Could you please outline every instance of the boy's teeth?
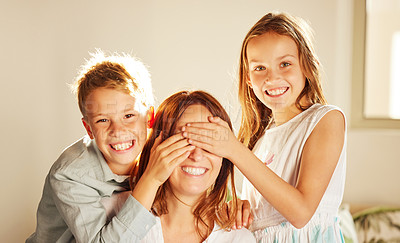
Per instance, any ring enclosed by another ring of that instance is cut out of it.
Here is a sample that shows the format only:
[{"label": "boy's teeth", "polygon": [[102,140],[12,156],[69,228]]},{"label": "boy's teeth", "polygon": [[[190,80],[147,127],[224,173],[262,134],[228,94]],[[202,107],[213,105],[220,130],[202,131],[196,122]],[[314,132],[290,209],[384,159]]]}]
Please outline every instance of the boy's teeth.
[{"label": "boy's teeth", "polygon": [[267,93],[270,95],[275,95],[273,96],[283,94],[287,89],[288,88],[279,88],[277,89],[267,90]]},{"label": "boy's teeth", "polygon": [[120,151],[121,150],[125,150],[132,146],[132,141],[131,141],[127,143],[125,143],[112,145],[112,147],[116,150]]},{"label": "boy's teeth", "polygon": [[205,168],[189,167],[181,167],[183,171],[184,171],[189,174],[194,175],[200,175],[204,174],[206,170]]}]

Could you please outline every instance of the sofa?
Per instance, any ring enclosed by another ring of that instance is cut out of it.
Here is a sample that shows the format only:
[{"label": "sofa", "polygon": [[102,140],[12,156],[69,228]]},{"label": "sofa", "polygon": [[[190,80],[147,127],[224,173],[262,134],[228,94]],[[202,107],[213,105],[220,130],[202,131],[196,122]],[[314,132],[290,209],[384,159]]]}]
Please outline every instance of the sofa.
[{"label": "sofa", "polygon": [[343,204],[339,211],[340,224],[342,229],[343,236],[346,243],[358,243],[356,242],[364,243],[364,242],[368,243],[395,242],[400,243],[400,207],[386,206],[355,205],[347,204]]}]

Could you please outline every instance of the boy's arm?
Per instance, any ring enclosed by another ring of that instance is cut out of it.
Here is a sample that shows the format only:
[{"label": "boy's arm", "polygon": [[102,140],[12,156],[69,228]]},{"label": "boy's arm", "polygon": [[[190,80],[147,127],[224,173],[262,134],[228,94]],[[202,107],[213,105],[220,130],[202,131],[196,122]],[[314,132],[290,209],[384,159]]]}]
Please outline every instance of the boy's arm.
[{"label": "boy's arm", "polygon": [[79,180],[75,180],[63,174],[55,174],[49,178],[53,190],[53,198],[58,210],[62,216],[75,238],[76,242],[136,242],[145,236],[148,231],[155,223],[155,217],[147,210],[133,197],[129,196],[119,213],[111,219],[107,225],[107,217],[106,212],[101,202],[101,196],[98,190],[85,184]]}]

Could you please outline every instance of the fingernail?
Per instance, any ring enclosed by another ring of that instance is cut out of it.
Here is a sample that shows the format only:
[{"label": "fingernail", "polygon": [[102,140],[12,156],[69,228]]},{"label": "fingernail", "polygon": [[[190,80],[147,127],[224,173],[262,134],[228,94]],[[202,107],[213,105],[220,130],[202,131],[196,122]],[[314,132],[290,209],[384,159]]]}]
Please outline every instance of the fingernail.
[{"label": "fingernail", "polygon": [[242,227],[243,226],[238,226],[238,229],[241,229]]},{"label": "fingernail", "polygon": [[247,224],[248,223],[243,223],[243,227],[244,225],[246,228]]}]

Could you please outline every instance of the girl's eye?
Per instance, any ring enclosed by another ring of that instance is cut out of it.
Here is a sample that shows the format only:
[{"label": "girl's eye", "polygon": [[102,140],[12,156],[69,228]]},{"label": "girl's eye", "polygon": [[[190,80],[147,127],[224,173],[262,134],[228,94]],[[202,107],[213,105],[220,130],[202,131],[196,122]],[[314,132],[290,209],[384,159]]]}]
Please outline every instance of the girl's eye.
[{"label": "girl's eye", "polygon": [[282,63],[281,62],[280,67],[287,67],[291,65],[290,63],[286,62]]},{"label": "girl's eye", "polygon": [[257,66],[257,68],[256,66],[254,70],[257,71],[262,71],[266,69],[265,67],[261,66]]},{"label": "girl's eye", "polygon": [[98,119],[100,120],[96,121],[96,123],[101,123],[109,121],[106,119]]}]

